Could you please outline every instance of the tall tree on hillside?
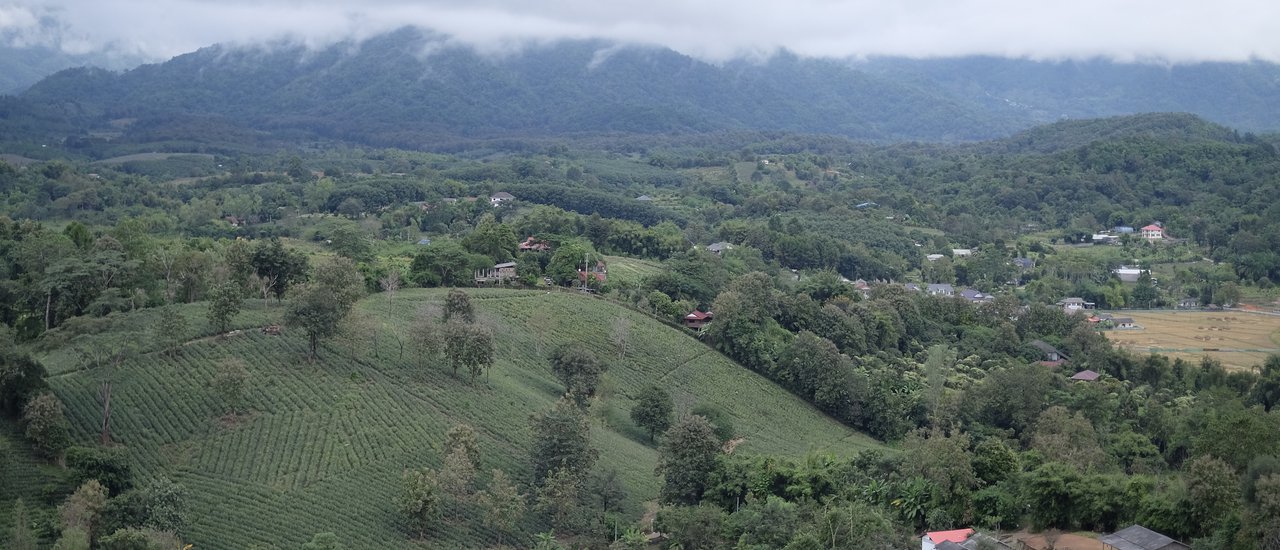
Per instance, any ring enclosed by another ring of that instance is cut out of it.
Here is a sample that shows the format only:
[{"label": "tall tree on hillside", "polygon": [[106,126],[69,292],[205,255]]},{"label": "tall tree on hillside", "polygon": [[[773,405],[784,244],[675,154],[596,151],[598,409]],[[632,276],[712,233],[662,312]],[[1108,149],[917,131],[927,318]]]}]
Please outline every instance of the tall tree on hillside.
[{"label": "tall tree on hillside", "polygon": [[616,317],[612,324],[610,335],[610,339],[619,360],[624,359],[630,340],[632,321],[626,317]]},{"label": "tall tree on hillside", "polygon": [[636,425],[646,430],[652,442],[657,433],[665,433],[670,427],[672,419],[673,404],[669,393],[661,387],[654,385],[645,388],[637,395],[635,404],[630,413],[631,418]]},{"label": "tall tree on hillside", "polygon": [[580,405],[593,396],[607,367],[604,363],[597,358],[594,353],[577,343],[570,343],[562,346],[553,353],[551,359],[552,369],[556,376],[565,384],[566,394],[570,396]]},{"label": "tall tree on hillside", "polygon": [[444,321],[457,320],[466,323],[471,323],[475,322],[475,312],[469,296],[466,292],[460,289],[451,289],[447,295],[444,310]]},{"label": "tall tree on hillside", "polygon": [[418,358],[418,365],[424,367],[440,358],[444,348],[444,326],[438,321],[441,317],[438,306],[430,305],[424,305],[418,309],[410,327],[410,339]]},{"label": "tall tree on hillside", "polygon": [[1241,496],[1240,480],[1232,466],[1224,461],[1211,456],[1201,456],[1191,461],[1188,465],[1185,477],[1191,514],[1195,529],[1200,534],[1211,534],[1225,516],[1237,507]]},{"label": "tall tree on hillside", "polygon": [[33,396],[48,387],[45,377],[47,373],[42,364],[29,355],[16,353],[10,349],[0,350],[0,413],[13,418],[20,416],[25,405]]},{"label": "tall tree on hillside", "polygon": [[269,289],[278,298],[282,297],[296,282],[303,280],[308,269],[307,259],[303,254],[295,250],[287,249],[278,238],[273,238],[268,242],[259,242],[249,259],[254,271],[263,283],[263,288]]},{"label": "tall tree on hillside", "polygon": [[[379,285],[387,299],[387,314],[383,323],[384,327],[388,326],[387,320],[394,319],[394,299],[402,284],[402,280],[399,270],[393,268],[385,275],[377,280]],[[397,328],[398,323],[390,323],[390,330],[398,345],[400,352],[400,360],[403,360],[404,350],[404,340],[401,333]]]},{"label": "tall tree on hillside", "polygon": [[86,536],[93,533],[108,497],[108,490],[96,480],[91,479],[82,484],[59,508],[59,513],[65,537],[68,530],[78,530],[83,532]]},{"label": "tall tree on hillside", "polygon": [[474,466],[478,467],[480,462],[480,453],[477,435],[473,427],[467,424],[457,424],[446,433],[446,439],[444,447],[446,454],[461,449],[464,454],[467,458]]},{"label": "tall tree on hillside", "polygon": [[42,393],[29,401],[24,408],[23,420],[26,426],[25,435],[32,442],[34,450],[47,458],[57,458],[70,444],[69,424],[65,416],[63,404],[51,393]]},{"label": "tall tree on hillside", "polygon": [[416,529],[419,537],[424,537],[427,531],[440,516],[442,506],[441,499],[441,493],[436,472],[430,469],[407,470],[404,475],[404,489],[400,499],[400,508],[409,520],[410,524]]},{"label": "tall tree on hillside", "polygon": [[535,484],[540,484],[554,471],[563,469],[576,476],[582,476],[591,470],[598,456],[598,451],[591,446],[589,425],[585,413],[571,401],[562,398],[551,408],[534,415],[531,419],[533,438],[531,458]]},{"label": "tall tree on hillside", "polygon": [[537,488],[535,499],[535,509],[545,515],[552,526],[554,532],[564,533],[570,531],[579,524],[583,489],[581,477],[565,468],[559,468],[550,473],[543,481],[542,485]]},{"label": "tall tree on hillside", "polygon": [[335,257],[332,261],[317,268],[312,281],[301,287],[291,298],[285,317],[286,324],[304,329],[308,337],[310,358],[315,359],[319,341],[333,334],[352,308],[363,292],[363,279],[349,259]]},{"label": "tall tree on hillside", "polygon": [[488,488],[477,493],[477,500],[483,512],[483,524],[496,532],[498,537],[498,546],[501,547],[504,534],[514,528],[524,514],[526,496],[520,493],[517,487],[502,470],[494,469]]},{"label": "tall tree on hillside", "polygon": [[659,462],[657,471],[665,479],[659,498],[665,503],[684,504],[697,504],[710,484],[712,475],[718,467],[717,458],[721,451],[721,445],[708,419],[697,415],[684,418],[668,430],[659,449]]},{"label": "tall tree on hillside", "polygon": [[240,311],[242,299],[239,286],[229,281],[218,285],[214,289],[211,296],[208,311],[208,321],[218,335],[224,333],[230,328],[231,321]]},{"label": "tall tree on hillside", "polygon": [[1262,372],[1252,391],[1252,397],[1254,401],[1262,405],[1265,411],[1269,412],[1280,403],[1280,355],[1272,354],[1266,360],[1262,366]]},{"label": "tall tree on hillside", "polygon": [[172,357],[177,354],[181,345],[187,338],[189,329],[187,319],[177,311],[176,306],[166,306],[160,308],[160,316],[156,323],[151,330],[152,341],[160,347],[166,355]]},{"label": "tall tree on hillside", "polygon": [[464,448],[456,448],[447,454],[437,475],[438,484],[448,503],[443,507],[453,509],[455,518],[460,513],[462,508],[472,497],[474,480],[476,475],[476,465],[470,460]]},{"label": "tall tree on hillside", "polygon": [[465,369],[472,381],[492,367],[495,359],[495,346],[492,331],[487,327],[455,320],[444,324],[444,338],[443,347],[444,355],[456,376],[459,369]]},{"label": "tall tree on hillside", "polygon": [[249,381],[249,373],[243,361],[237,358],[228,358],[219,363],[217,372],[210,382],[210,386],[222,401],[227,414],[236,415],[243,409],[244,399],[244,393]]}]

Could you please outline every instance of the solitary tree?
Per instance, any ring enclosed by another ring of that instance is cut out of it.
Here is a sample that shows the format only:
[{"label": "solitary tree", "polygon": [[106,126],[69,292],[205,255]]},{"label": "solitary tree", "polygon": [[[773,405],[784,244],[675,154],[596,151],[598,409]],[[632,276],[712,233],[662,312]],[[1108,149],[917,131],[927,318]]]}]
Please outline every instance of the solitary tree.
[{"label": "solitary tree", "polygon": [[556,375],[565,385],[567,394],[573,397],[580,405],[594,394],[605,371],[606,367],[594,354],[580,344],[570,343],[561,347],[553,353],[551,360],[553,371]]},{"label": "solitary tree", "polygon": [[285,318],[286,323],[303,329],[308,337],[310,355],[314,360],[319,341],[332,335],[362,294],[363,279],[349,259],[336,258],[329,263],[318,268],[312,281],[302,286],[290,301]]},{"label": "solitary tree", "polygon": [[259,278],[259,286],[265,295],[268,291],[275,294],[277,298],[281,298],[293,284],[303,279],[307,271],[307,258],[296,250],[286,249],[278,238],[272,238],[269,242],[260,242],[251,255],[250,262],[254,271]]},{"label": "solitary tree", "polygon": [[483,512],[483,522],[485,526],[496,531],[498,536],[498,546],[502,546],[502,539],[504,534],[514,528],[525,512],[525,495],[521,494],[515,485],[502,470],[495,469],[488,487],[477,494],[477,500]]},{"label": "solitary tree", "polygon": [[228,414],[235,415],[243,408],[244,394],[249,378],[249,373],[243,361],[239,359],[232,358],[221,361],[218,366],[218,372],[210,382],[212,388],[222,401]]},{"label": "solitary tree", "polygon": [[426,532],[440,515],[441,509],[441,494],[435,470],[425,469],[407,471],[404,476],[404,491],[401,497],[401,509],[418,532],[418,537],[424,537]]},{"label": "solitary tree", "polygon": [[461,448],[455,448],[447,454],[437,476],[438,484],[443,494],[448,500],[447,508],[452,508],[455,518],[463,505],[471,499],[476,472],[476,466],[469,458],[465,449]]},{"label": "solitary tree", "polygon": [[42,393],[31,400],[24,408],[23,419],[26,425],[25,435],[32,441],[34,449],[42,455],[51,458],[57,457],[70,445],[69,424],[65,416],[63,405],[52,393]]},{"label": "solitary tree", "polygon": [[467,293],[459,289],[451,289],[447,295],[444,313],[444,321],[448,321],[456,319],[466,323],[473,323],[475,319],[474,308]]},{"label": "solitary tree", "polygon": [[590,440],[589,425],[584,412],[568,400],[562,399],[551,408],[533,416],[531,422],[533,434],[532,463],[535,484],[541,484],[546,477],[556,470],[565,470],[578,476],[590,471],[596,460],[599,453],[591,446]]},{"label": "solitary tree", "polygon": [[477,436],[474,428],[467,424],[457,424],[446,433],[445,452],[450,453],[460,449],[471,463],[478,468],[480,457]]},{"label": "solitary tree", "polygon": [[495,347],[492,332],[485,326],[462,322],[455,319],[445,324],[444,354],[455,375],[460,368],[467,371],[472,381],[485,372],[493,365],[495,357]]},{"label": "solitary tree", "polygon": [[535,509],[546,516],[550,522],[554,531],[563,532],[570,530],[571,526],[577,523],[581,506],[581,495],[582,491],[581,480],[578,476],[566,469],[562,468],[550,473],[545,479],[542,486],[538,488],[535,501]]},{"label": "solitary tree", "polygon": [[107,489],[96,480],[87,480],[58,508],[64,531],[64,537],[68,530],[80,530],[86,534],[92,533],[98,521],[99,516],[106,504],[108,493]]},{"label": "solitary tree", "polygon": [[630,415],[635,424],[646,430],[649,434],[651,441],[655,438],[656,434],[665,432],[671,426],[673,406],[672,399],[667,391],[655,385],[644,388],[637,397],[636,404],[632,409]]},{"label": "solitary tree", "polygon": [[710,482],[710,477],[717,467],[717,460],[721,447],[709,421],[702,416],[687,416],[666,432],[663,443],[659,449],[659,464],[657,470],[664,478],[664,483],[659,496],[663,502],[681,504],[698,504]]},{"label": "solitary tree", "polygon": [[48,374],[42,364],[29,355],[15,353],[10,350],[0,350],[0,413],[13,418],[20,417],[23,408],[33,396],[49,387],[44,377]]},{"label": "solitary tree", "polygon": [[630,339],[630,334],[632,323],[630,319],[625,317],[619,317],[614,320],[611,328],[610,339],[618,358],[618,359],[624,359]]},{"label": "solitary tree", "polygon": [[229,329],[231,321],[240,311],[242,299],[240,293],[240,289],[235,283],[227,281],[215,287],[212,293],[208,311],[208,320],[217,333],[224,333]]},{"label": "solitary tree", "polygon": [[174,306],[167,306],[160,309],[160,316],[157,322],[152,328],[152,339],[167,355],[172,356],[176,354],[180,346],[187,336],[188,330],[188,324],[186,318],[178,312]]},{"label": "solitary tree", "polygon": [[443,351],[444,343],[444,327],[437,321],[440,317],[438,306],[423,306],[418,311],[410,328],[410,339],[419,361],[420,366],[426,366],[439,358]]}]

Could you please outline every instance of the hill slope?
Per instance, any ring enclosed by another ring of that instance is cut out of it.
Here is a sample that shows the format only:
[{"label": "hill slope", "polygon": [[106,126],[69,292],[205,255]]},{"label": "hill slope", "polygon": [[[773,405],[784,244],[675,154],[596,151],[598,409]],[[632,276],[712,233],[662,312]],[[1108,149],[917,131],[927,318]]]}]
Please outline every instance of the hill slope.
[{"label": "hill slope", "polygon": [[[611,361],[604,406],[593,410],[593,443],[601,450],[600,467],[617,469],[635,504],[657,495],[656,452],[627,418],[631,395],[647,384],[660,383],[671,390],[679,412],[698,404],[713,404],[729,414],[744,441],[736,452],[801,455],[813,449],[848,454],[877,443],[833,421],[761,377],[733,363],[679,331],[634,312],[591,297],[538,291],[470,290],[478,315],[496,328],[499,358],[487,383],[476,387],[441,366],[419,367],[410,356],[400,361],[396,345],[384,335],[374,357],[366,340],[354,353],[347,345],[327,346],[316,364],[306,362],[302,335],[268,336],[255,329],[221,339],[193,340],[175,359],[153,352],[126,364],[116,378],[113,405],[114,434],[145,476],[167,475],[189,487],[194,504],[189,539],[200,548],[243,548],[256,542],[295,548],[319,531],[340,532],[347,547],[402,547],[406,539],[395,505],[403,469],[437,464],[445,430],[462,421],[474,425],[480,436],[483,470],[502,468],[520,478],[527,476],[528,416],[553,404],[562,390],[539,353],[529,318],[534,311],[545,311],[557,320],[546,330],[546,347],[577,339]],[[79,371],[65,350],[45,354],[54,389],[67,404],[77,440],[87,442],[96,436],[99,414],[96,390],[100,373]],[[219,404],[207,387],[219,361],[233,357],[244,359],[252,376],[248,398],[250,413],[230,425],[219,419]],[[415,289],[400,292],[389,316],[384,295],[367,298],[358,308],[388,327],[406,327],[418,306],[443,300],[444,291]],[[440,547],[475,547],[492,540],[493,534],[458,524],[434,543]],[[624,360],[614,360],[607,344],[613,321],[620,316],[631,320],[630,345]],[[257,307],[247,316],[258,322],[273,311]],[[201,315],[202,306],[189,306],[189,315]],[[114,322],[125,327],[144,320]]]}]

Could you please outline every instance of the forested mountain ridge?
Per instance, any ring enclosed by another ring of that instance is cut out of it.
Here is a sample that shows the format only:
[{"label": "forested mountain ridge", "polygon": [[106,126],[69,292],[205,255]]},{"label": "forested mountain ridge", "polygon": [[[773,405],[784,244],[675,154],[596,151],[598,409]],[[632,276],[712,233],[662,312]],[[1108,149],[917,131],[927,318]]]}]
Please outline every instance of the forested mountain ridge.
[{"label": "forested mountain ridge", "polygon": [[[928,61],[896,59],[849,61],[802,58],[782,52],[765,62],[738,60],[715,66],[667,49],[619,45],[601,41],[561,41],[502,55],[485,54],[418,30],[404,29],[364,41],[311,50],[301,46],[247,47],[214,46],[119,74],[93,69],[71,69],[46,78],[20,95],[29,110],[55,109],[77,130],[106,130],[109,120],[134,119],[143,130],[153,120],[180,121],[195,135],[207,124],[228,125],[292,137],[318,137],[378,145],[424,147],[450,137],[539,137],[605,133],[655,134],[746,130],[833,134],[861,140],[964,141],[997,138],[1045,121],[1151,111],[1187,111],[1249,131],[1280,129],[1280,121],[1262,106],[1280,102],[1280,68],[1272,64],[1199,65],[1169,69],[1103,62],[1053,63],[975,58]],[[50,135],[64,137],[64,126],[46,123]]]}]

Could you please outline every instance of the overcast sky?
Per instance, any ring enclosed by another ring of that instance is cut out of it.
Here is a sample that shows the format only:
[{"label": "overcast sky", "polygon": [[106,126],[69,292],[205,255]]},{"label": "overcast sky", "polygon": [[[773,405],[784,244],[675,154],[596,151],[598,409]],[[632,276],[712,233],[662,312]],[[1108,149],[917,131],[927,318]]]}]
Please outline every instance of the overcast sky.
[{"label": "overcast sky", "polygon": [[979,54],[1050,59],[1106,57],[1115,59],[1175,62],[1260,59],[1280,62],[1280,0],[620,0],[366,0],[358,2],[333,0],[0,0],[0,38],[12,45],[49,45],[73,54],[108,49],[160,60],[215,43],[258,43],[285,39],[319,46],[349,38],[360,38],[410,24],[433,29],[484,49],[507,51],[529,42],[571,38],[598,38],[667,46],[687,54],[714,61],[744,56],[761,57],[784,48],[802,55],[834,57],[884,55],[927,57]]}]

